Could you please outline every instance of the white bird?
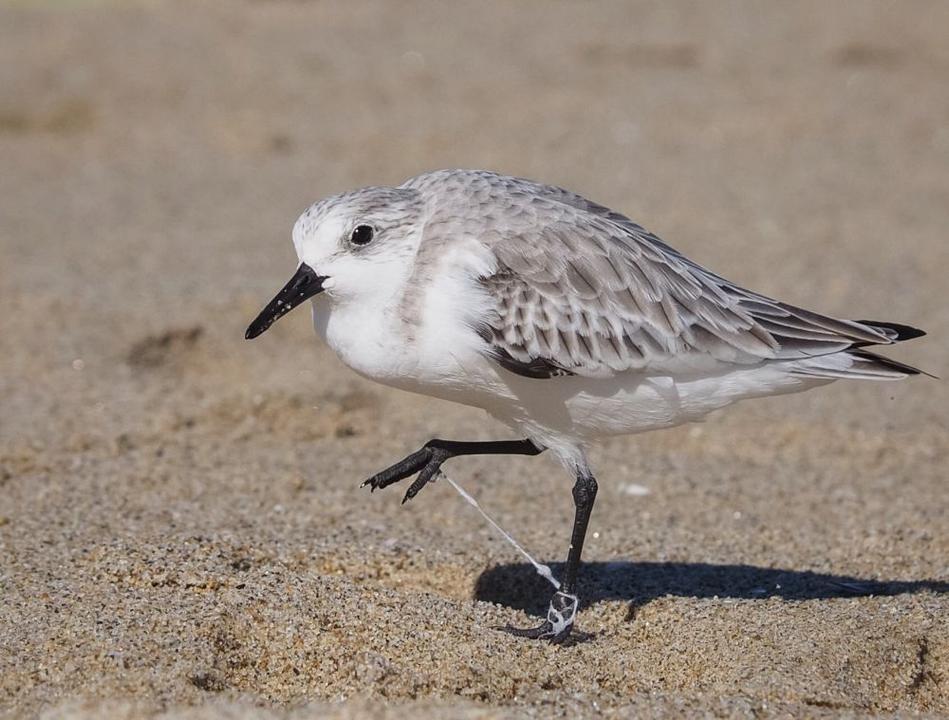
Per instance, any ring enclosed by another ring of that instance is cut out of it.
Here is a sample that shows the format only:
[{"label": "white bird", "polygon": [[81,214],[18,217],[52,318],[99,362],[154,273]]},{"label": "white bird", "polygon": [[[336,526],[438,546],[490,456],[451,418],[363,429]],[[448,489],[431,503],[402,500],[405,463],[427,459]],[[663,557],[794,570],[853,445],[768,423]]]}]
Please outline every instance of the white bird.
[{"label": "white bird", "polygon": [[627,217],[561,188],[484,171],[444,170],[419,175],[396,187],[369,187],[323,199],[306,210],[293,227],[293,241],[300,264],[294,276],[248,328],[246,338],[255,338],[289,310],[311,297],[315,330],[347,366],[365,377],[387,385],[482,408],[526,438],[495,442],[462,442],[437,439],[363,483],[375,490],[417,474],[402,502],[412,498],[437,475],[447,458],[475,454],[555,454],[576,480],[573,487],[576,515],[562,584],[551,600],[546,621],[534,629],[505,628],[515,634],[560,642],[570,633],[577,611],[576,583],[583,543],[597,488],[584,451],[594,439],[676,426],[743,399],[801,391],[843,378],[893,381],[921,371],[866,349],[924,335],[919,329],[888,322],[839,320],[807,311],[742,288],[697,265]]}]

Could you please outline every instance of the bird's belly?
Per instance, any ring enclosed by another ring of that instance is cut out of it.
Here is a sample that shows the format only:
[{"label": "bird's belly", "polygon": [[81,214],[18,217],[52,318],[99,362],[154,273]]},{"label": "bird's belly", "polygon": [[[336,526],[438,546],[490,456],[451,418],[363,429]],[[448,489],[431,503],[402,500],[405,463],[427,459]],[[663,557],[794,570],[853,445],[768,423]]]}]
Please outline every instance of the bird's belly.
[{"label": "bird's belly", "polygon": [[613,435],[630,434],[671,427],[700,419],[709,413],[743,399],[799,391],[824,383],[790,375],[778,367],[757,366],[731,370],[727,372],[682,378],[626,373],[609,378],[591,378],[573,377],[538,380],[519,378],[510,381],[513,399],[490,411],[500,419],[524,428],[539,440],[545,434],[588,440]]}]

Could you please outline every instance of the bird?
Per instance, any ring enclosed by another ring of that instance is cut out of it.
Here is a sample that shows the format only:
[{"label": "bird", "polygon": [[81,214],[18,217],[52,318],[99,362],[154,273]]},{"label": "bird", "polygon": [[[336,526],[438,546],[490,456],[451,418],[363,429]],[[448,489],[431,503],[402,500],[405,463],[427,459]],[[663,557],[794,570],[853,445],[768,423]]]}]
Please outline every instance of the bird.
[{"label": "bird", "polygon": [[422,173],[397,186],[371,186],[327,197],[306,208],[293,227],[292,238],[299,263],[293,276],[247,328],[246,339],[256,338],[290,310],[310,299],[315,330],[346,366],[365,378],[396,388],[480,408],[515,431],[519,439],[474,442],[436,438],[362,483],[373,492],[414,476],[401,502],[411,500],[440,473],[447,460],[468,455],[555,455],[571,477],[575,514],[561,585],[550,599],[545,620],[535,627],[501,627],[516,636],[562,643],[574,628],[579,603],[578,578],[583,547],[598,487],[586,453],[598,439],[674,427],[745,399],[803,391],[841,379],[898,380],[922,371],[878,354],[872,349],[925,335],[923,330],[893,322],[839,319],[800,308],[744,288],[702,267],[626,216],[561,187],[482,170],[451,169]]}]

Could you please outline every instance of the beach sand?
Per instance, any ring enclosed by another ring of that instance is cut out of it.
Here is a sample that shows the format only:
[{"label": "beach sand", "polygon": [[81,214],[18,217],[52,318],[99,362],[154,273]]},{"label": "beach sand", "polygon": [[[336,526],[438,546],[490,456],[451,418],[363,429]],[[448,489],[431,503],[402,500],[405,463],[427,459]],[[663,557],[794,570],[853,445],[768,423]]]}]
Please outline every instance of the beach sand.
[{"label": "beach sand", "polygon": [[[320,196],[366,184],[396,183],[427,168],[482,167],[564,185],[628,214],[700,263],[755,290],[832,315],[907,322],[931,333],[889,353],[938,375],[947,374],[949,251],[949,5],[940,2],[346,3],[269,0],[221,2],[47,2],[4,3],[0,16],[0,716],[61,718],[426,718],[949,715],[949,394],[945,382],[922,377],[895,384],[840,383],[805,394],[746,403],[687,427],[602,443],[591,455],[601,486],[585,553],[578,641],[564,648],[514,639],[491,628],[538,622],[549,588],[444,481],[400,507],[404,485],[370,495],[359,482],[436,436],[474,440],[512,437],[481,412],[378,387],[350,373],[313,335],[307,310],[298,310],[251,344],[243,329],[294,270],[289,230],[300,211]],[[534,554],[559,570],[572,522],[571,480],[551,457],[458,459],[446,469]]]}]

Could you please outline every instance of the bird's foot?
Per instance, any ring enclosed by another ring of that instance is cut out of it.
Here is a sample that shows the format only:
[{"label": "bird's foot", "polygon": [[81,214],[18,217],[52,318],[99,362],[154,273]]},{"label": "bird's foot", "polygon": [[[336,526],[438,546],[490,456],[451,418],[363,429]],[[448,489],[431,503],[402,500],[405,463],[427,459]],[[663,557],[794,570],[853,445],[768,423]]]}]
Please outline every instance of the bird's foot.
[{"label": "bird's foot", "polygon": [[384,488],[417,473],[418,475],[406,492],[402,500],[403,504],[414,497],[430,482],[436,478],[440,470],[441,465],[454,455],[447,449],[432,442],[430,442],[402,460],[374,475],[362,483],[361,487],[370,487],[372,491]]},{"label": "bird's foot", "polygon": [[559,644],[564,642],[572,631],[578,607],[578,599],[576,595],[569,594],[557,591],[551,599],[548,609],[546,620],[538,626],[531,628],[517,628],[510,625],[498,628],[518,637],[547,640],[553,644]]}]

